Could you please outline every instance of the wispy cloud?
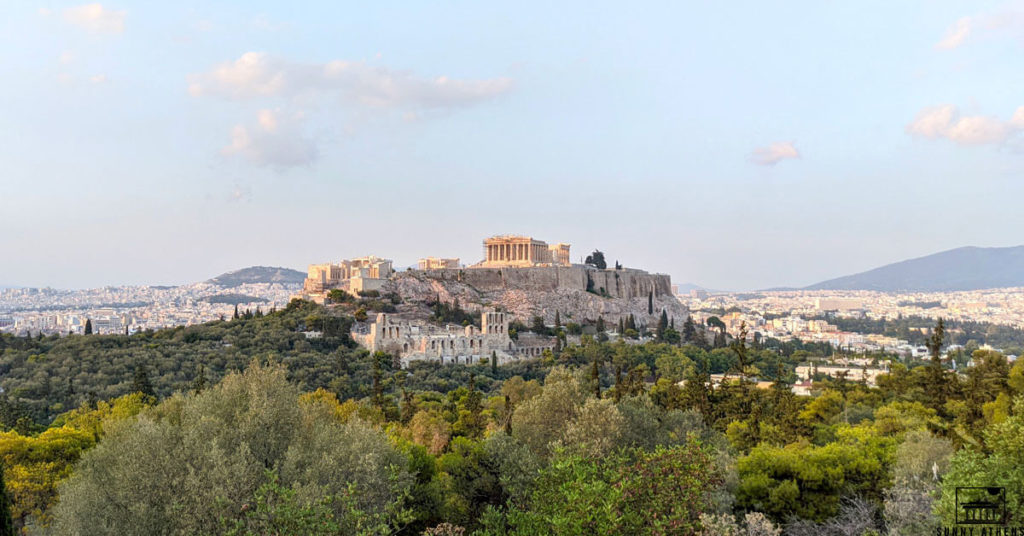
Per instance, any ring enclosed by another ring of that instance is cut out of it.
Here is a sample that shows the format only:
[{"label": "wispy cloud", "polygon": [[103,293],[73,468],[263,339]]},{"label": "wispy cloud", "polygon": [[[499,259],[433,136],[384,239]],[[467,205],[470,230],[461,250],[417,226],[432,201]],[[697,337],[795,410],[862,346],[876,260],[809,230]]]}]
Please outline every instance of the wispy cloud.
[{"label": "wispy cloud", "polygon": [[944,105],[923,109],[905,129],[908,134],[929,139],[946,139],[963,145],[1003,144],[1024,128],[1024,106],[1018,108],[1010,119],[1005,121],[996,117],[975,115],[971,116],[962,116],[954,105]]},{"label": "wispy cloud", "polygon": [[363,62],[338,60],[325,63],[299,63],[257,52],[247,52],[235,61],[221,64],[207,72],[189,76],[189,92],[195,96],[210,95],[233,99],[248,99],[262,97],[288,97],[318,92],[335,94],[349,102],[372,107],[418,109],[437,109],[461,107],[477,103],[508,92],[512,86],[512,79],[459,80],[442,76],[430,79],[419,77],[411,73],[369,65]]},{"label": "wispy cloud", "polygon": [[235,125],[231,132],[231,142],[220,151],[224,156],[239,156],[258,166],[269,167],[280,171],[294,167],[309,166],[319,157],[319,151],[314,141],[304,136],[300,127],[301,117],[285,117],[273,110],[262,110],[258,113],[255,125]]},{"label": "wispy cloud", "polygon": [[956,48],[960,46],[967,40],[971,33],[973,20],[971,17],[963,17],[956,22],[947,32],[944,38],[936,44],[936,48],[946,50]]},{"label": "wispy cloud", "polygon": [[1019,39],[1024,39],[1024,9],[1018,7],[1001,9],[997,12],[986,13],[960,18],[948,29],[944,37],[934,45],[941,50],[950,50],[958,48],[977,38],[1001,33],[1008,34]]},{"label": "wispy cloud", "polygon": [[782,160],[791,159],[800,159],[800,152],[795,148],[794,142],[790,141],[773,143],[766,147],[756,148],[750,156],[748,161],[760,165],[773,166]]},{"label": "wispy cloud", "polygon": [[[93,3],[64,9],[62,13],[65,20],[70,23],[93,33],[105,33],[118,34],[124,32],[124,23],[127,12],[122,10],[111,10],[98,3]],[[40,14],[47,16],[52,12],[48,10],[40,10]]]}]

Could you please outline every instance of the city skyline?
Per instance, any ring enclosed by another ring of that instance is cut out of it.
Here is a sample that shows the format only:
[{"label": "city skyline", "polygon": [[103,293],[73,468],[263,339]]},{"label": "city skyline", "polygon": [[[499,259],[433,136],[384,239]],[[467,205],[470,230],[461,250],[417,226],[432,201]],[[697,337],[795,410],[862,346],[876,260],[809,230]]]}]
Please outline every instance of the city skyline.
[{"label": "city skyline", "polygon": [[492,7],[461,3],[424,7],[318,5],[297,12],[266,2],[209,7],[195,1],[157,7],[138,2],[90,4],[13,2],[3,7],[1,60],[9,76],[0,89],[6,112],[0,115],[0,222],[6,245],[0,285],[70,288],[139,284],[183,284],[254,264],[301,268],[321,260],[378,254],[406,267],[427,256],[478,258],[480,236],[504,233],[557,237],[573,244],[573,263],[597,248],[626,265],[670,274],[675,282],[732,290],[799,286],[961,246],[1019,246],[1021,182],[1024,74],[1016,67],[1024,38],[1024,5],[1019,2],[918,2],[903,4],[728,6],[650,4],[630,10],[608,3]]}]

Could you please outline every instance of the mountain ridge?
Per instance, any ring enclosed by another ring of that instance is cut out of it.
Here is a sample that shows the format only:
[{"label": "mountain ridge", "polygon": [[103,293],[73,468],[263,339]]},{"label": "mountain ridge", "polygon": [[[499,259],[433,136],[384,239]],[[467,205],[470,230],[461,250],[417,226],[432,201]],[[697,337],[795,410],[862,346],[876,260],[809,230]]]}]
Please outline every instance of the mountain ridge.
[{"label": "mountain ridge", "polygon": [[866,271],[822,281],[802,288],[801,290],[854,290],[932,292],[974,290],[1024,286],[1024,245],[1007,247],[988,247],[966,246],[888,264]]},{"label": "mountain ridge", "polygon": [[242,269],[226,272],[206,281],[208,283],[227,288],[233,288],[244,284],[261,283],[278,283],[286,285],[302,284],[307,275],[303,272],[285,267],[251,266]]}]

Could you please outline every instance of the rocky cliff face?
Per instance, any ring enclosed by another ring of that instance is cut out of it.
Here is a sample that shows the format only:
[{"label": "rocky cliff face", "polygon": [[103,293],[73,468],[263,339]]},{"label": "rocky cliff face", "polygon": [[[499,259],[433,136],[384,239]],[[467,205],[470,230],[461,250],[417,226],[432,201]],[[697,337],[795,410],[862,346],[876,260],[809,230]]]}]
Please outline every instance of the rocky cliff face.
[{"label": "rocky cliff face", "polygon": [[[603,319],[610,326],[616,325],[618,318],[633,314],[640,325],[655,323],[662,310],[681,323],[688,314],[687,308],[672,295],[670,277],[663,274],[651,274],[638,270],[597,270],[578,266],[564,267],[441,270],[400,272],[389,282],[387,290],[396,292],[409,301],[429,300],[437,297],[448,302],[458,299],[463,308],[470,310],[478,308],[501,308],[513,314],[521,321],[528,323],[533,316],[542,316],[551,324],[557,311],[563,322]],[[648,316],[648,296],[654,294],[654,315]]]}]

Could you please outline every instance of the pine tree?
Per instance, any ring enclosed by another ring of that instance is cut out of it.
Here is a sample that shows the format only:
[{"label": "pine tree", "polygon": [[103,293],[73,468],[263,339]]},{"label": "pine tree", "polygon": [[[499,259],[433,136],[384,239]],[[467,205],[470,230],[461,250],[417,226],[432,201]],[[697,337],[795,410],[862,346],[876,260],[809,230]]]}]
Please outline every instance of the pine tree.
[{"label": "pine tree", "polygon": [[560,315],[558,311],[556,311],[555,318],[555,331],[559,330],[562,326],[561,324]]},{"label": "pine tree", "polygon": [[623,335],[625,331],[625,327],[624,320],[621,316],[619,319],[618,331],[619,335]]},{"label": "pine tree", "polygon": [[144,366],[137,366],[134,374],[131,392],[138,392],[150,397],[155,397],[155,393],[148,377],[148,374]]},{"label": "pine tree", "polygon": [[15,532],[10,508],[11,500],[7,492],[4,473],[6,469],[0,463],[0,536],[15,536]]},{"label": "pine tree", "polygon": [[653,290],[651,290],[650,292],[649,290],[648,303],[648,313],[649,315],[653,315],[654,308],[653,303]]},{"label": "pine tree", "polygon": [[84,336],[85,335],[90,335],[93,333],[93,329],[91,321],[92,320],[87,318],[83,331]]},{"label": "pine tree", "polygon": [[496,351],[492,351],[491,362],[491,368],[492,374],[496,376],[497,374],[497,359]]},{"label": "pine tree", "polygon": [[239,318],[239,312],[238,305],[237,302],[234,306],[234,311],[233,318],[234,320],[238,320]]}]

